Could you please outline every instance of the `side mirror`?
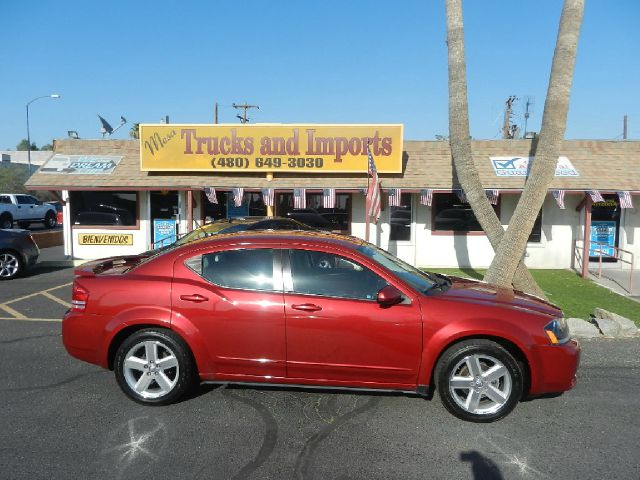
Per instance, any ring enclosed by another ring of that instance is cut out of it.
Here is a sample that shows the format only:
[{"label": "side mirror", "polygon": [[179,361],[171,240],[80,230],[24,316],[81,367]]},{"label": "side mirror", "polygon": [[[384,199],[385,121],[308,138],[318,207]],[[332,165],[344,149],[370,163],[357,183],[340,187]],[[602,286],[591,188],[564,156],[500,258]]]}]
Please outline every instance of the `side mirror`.
[{"label": "side mirror", "polygon": [[402,293],[398,289],[391,285],[387,285],[378,292],[377,299],[378,304],[384,307],[389,307],[402,302],[403,298]]}]

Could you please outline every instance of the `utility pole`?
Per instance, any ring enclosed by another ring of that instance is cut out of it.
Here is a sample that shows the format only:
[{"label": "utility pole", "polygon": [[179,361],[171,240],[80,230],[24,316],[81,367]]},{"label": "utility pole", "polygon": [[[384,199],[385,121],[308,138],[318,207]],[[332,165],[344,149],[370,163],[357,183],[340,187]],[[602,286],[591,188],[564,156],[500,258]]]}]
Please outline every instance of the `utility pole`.
[{"label": "utility pole", "polygon": [[628,116],[626,115],[624,115],[623,122],[623,140],[627,140],[628,126]]},{"label": "utility pole", "polygon": [[511,124],[512,109],[513,103],[517,100],[516,96],[511,96],[507,98],[505,110],[503,125],[503,139],[514,139],[517,129],[512,127]]},{"label": "utility pole", "polygon": [[214,119],[214,123],[217,124],[218,124],[218,102],[215,102]]},{"label": "utility pole", "polygon": [[251,108],[254,108],[259,109],[259,105],[250,105],[246,104],[240,105],[233,103],[232,106],[237,109],[243,109],[243,113],[241,117],[241,115],[237,115],[237,116],[241,121],[245,125],[248,121],[247,114],[247,110]]}]

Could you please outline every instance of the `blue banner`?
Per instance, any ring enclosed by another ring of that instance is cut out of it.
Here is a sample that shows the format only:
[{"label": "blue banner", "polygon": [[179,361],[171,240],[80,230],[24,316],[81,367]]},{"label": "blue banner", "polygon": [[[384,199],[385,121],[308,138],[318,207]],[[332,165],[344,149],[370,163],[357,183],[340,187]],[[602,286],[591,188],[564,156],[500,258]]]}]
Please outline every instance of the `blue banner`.
[{"label": "blue banner", "polygon": [[174,243],[177,238],[177,222],[172,219],[153,219],[153,240],[154,244],[153,247],[156,248]]},{"label": "blue banner", "polygon": [[[614,249],[616,241],[616,221],[592,221],[590,241],[591,242],[589,256],[592,257],[598,257],[602,256],[604,258],[615,256],[615,250]],[[599,245],[595,243],[598,242],[605,245]]]}]

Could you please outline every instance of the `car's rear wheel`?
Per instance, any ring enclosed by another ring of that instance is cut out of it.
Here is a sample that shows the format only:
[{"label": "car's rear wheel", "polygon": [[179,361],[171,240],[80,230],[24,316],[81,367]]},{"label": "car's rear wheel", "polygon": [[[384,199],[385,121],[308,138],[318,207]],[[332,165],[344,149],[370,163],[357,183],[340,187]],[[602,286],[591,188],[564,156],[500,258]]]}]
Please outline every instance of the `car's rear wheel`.
[{"label": "car's rear wheel", "polygon": [[453,414],[462,419],[475,422],[489,422],[501,419],[513,410],[522,396],[523,388],[523,372],[521,366],[511,353],[495,342],[482,339],[475,339],[461,342],[450,347],[442,356],[437,367],[435,377],[439,394],[445,407]]},{"label": "car's rear wheel", "polygon": [[139,403],[151,405],[164,405],[172,403],[179,399],[192,387],[196,375],[193,361],[188,347],[180,337],[171,331],[162,329],[144,329],[133,334],[124,341],[117,350],[114,366],[116,378],[121,389],[131,398]]},{"label": "car's rear wheel", "polygon": [[22,273],[24,267],[22,260],[19,255],[15,252],[11,251],[0,251],[0,280],[8,280],[14,278],[18,276]]},{"label": "car's rear wheel", "polygon": [[11,216],[7,214],[0,216],[0,229],[11,229],[13,226],[13,220]]},{"label": "car's rear wheel", "polygon": [[57,214],[52,211],[50,211],[46,214],[44,223],[46,228],[54,228],[57,224]]}]

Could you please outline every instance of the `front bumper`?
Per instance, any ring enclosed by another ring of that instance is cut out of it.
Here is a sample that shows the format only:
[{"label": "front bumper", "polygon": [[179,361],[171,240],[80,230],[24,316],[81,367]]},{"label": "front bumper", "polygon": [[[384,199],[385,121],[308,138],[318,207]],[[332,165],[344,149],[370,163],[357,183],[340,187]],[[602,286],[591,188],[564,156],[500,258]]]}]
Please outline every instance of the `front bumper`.
[{"label": "front bumper", "polygon": [[530,394],[534,395],[563,392],[574,387],[576,383],[576,375],[579,364],[581,352],[579,341],[572,339],[563,345],[537,345],[532,348],[535,363],[531,365],[532,374],[531,383]]}]

